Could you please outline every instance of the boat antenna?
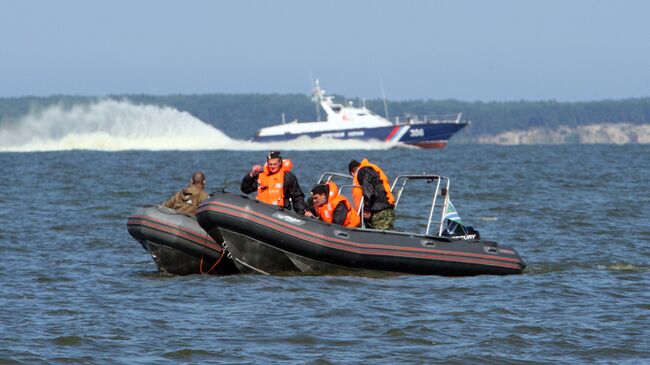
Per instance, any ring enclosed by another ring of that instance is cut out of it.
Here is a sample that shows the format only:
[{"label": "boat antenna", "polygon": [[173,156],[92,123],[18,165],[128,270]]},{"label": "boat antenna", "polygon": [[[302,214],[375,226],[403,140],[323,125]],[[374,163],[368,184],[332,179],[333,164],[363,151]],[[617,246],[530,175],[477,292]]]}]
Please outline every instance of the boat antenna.
[{"label": "boat antenna", "polygon": [[382,95],[384,107],[385,114],[385,118],[388,120],[389,120],[389,116],[387,104],[385,91],[384,88],[383,79],[384,78],[380,77],[380,82]]},{"label": "boat antenna", "polygon": [[319,82],[317,78],[315,81],[310,70],[309,73],[312,89],[312,100],[314,101],[316,112],[317,117],[317,121],[320,122],[321,120],[320,108],[319,104],[320,100],[320,95]]}]

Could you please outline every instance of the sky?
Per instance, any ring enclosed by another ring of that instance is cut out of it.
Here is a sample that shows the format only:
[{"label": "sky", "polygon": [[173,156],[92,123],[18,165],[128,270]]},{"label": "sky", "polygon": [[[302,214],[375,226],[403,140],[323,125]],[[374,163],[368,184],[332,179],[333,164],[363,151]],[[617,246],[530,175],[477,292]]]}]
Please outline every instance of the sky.
[{"label": "sky", "polygon": [[493,101],[526,100],[582,101],[650,96],[650,1],[551,0],[537,1],[505,0],[478,1],[354,0],[309,1],[305,0],[252,1],[80,0],[37,1],[33,0],[0,0],[0,97],[64,94],[68,95],[246,93],[310,93],[314,78],[330,93],[369,99],[385,96],[388,100],[447,99]]}]

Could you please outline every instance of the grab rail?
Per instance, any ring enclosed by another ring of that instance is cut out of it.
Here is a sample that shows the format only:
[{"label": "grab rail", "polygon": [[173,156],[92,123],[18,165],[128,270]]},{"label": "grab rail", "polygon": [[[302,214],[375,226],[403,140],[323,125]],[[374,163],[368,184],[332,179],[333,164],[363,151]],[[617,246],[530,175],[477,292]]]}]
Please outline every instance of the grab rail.
[{"label": "grab rail", "polygon": [[[391,188],[391,192],[397,195],[395,199],[395,208],[397,208],[405,187],[410,180],[427,180],[427,183],[433,183],[435,180],[436,187],[433,193],[431,207],[428,218],[426,230],[424,234],[428,236],[432,225],[434,213],[436,211],[436,207],[441,207],[440,220],[437,222],[438,226],[438,235],[441,235],[443,230],[444,218],[447,212],[447,208],[449,200],[449,191],[450,181],[448,177],[424,173],[417,175],[399,175],[393,182]],[[438,197],[438,195],[444,196],[442,204],[436,204]],[[399,182],[401,184],[396,194],[395,189]]]}]

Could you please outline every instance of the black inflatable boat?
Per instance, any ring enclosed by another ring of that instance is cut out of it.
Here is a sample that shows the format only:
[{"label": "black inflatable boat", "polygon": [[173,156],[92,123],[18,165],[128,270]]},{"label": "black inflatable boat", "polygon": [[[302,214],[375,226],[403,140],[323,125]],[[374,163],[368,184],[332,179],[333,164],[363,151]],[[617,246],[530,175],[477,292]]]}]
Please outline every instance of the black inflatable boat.
[{"label": "black inflatable boat", "polygon": [[239,272],[231,260],[224,255],[220,237],[214,232],[218,241],[199,226],[195,218],[161,206],[149,206],[137,208],[128,218],[127,225],[129,233],[149,252],[160,271],[175,275],[206,274],[226,275]]},{"label": "black inflatable boat", "polygon": [[430,234],[433,212],[437,196],[445,196],[444,201],[448,201],[448,178],[445,185],[440,184],[445,178],[433,175],[406,175],[398,177],[393,185],[393,190],[400,179],[406,179],[397,196],[398,204],[406,181],[423,179],[437,184],[426,232],[422,234],[393,231],[383,231],[361,228],[351,229],[299,215],[291,211],[262,203],[248,196],[223,192],[213,193],[210,199],[202,203],[197,213],[198,224],[212,235],[222,234],[224,247],[238,268],[243,271],[250,270],[266,274],[293,271],[320,273],[334,272],[342,270],[367,270],[402,273],[458,276],[488,274],[504,275],[521,273],[526,266],[515,250],[489,241],[470,239],[457,239],[441,236],[442,224],[437,235]]}]

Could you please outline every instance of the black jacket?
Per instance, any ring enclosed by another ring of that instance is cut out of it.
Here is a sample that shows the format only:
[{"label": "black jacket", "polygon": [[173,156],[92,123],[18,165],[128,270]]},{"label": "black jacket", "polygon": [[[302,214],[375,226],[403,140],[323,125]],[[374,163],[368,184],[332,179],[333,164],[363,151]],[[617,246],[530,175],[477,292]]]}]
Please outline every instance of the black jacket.
[{"label": "black jacket", "polygon": [[340,225],[343,225],[347,217],[348,211],[348,209],[346,205],[342,200],[335,208],[332,214],[332,223]]},{"label": "black jacket", "polygon": [[[305,207],[304,194],[300,187],[296,176],[289,172],[285,172],[283,189],[284,191],[284,209],[291,209],[291,203],[293,203],[293,210],[297,213],[303,215],[305,211]],[[247,194],[257,191],[258,186],[258,181],[257,176],[251,177],[248,173],[242,178],[241,191]]]},{"label": "black jacket", "polygon": [[384,186],[378,173],[371,167],[367,166],[359,169],[357,172],[357,180],[362,188],[364,200],[364,210],[374,212],[380,211],[389,208],[394,208],[393,204],[389,204]]}]

